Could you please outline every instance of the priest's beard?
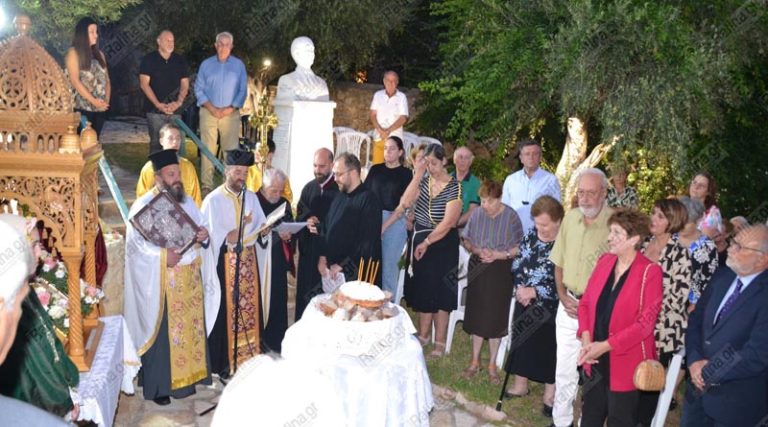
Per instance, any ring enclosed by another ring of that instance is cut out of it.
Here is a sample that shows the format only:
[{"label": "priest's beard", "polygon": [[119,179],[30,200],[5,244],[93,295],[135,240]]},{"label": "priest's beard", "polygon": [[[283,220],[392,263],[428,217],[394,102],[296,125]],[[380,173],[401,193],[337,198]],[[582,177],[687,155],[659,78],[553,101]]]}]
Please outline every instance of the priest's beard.
[{"label": "priest's beard", "polygon": [[226,184],[230,191],[234,193],[240,193],[245,185],[245,181],[243,179],[231,178],[227,177]]},{"label": "priest's beard", "polygon": [[172,184],[168,184],[162,181],[161,189],[166,191],[173,197],[175,201],[179,203],[183,203],[186,195],[182,183],[178,182]]},{"label": "priest's beard", "polygon": [[329,177],[331,175],[329,174],[315,173],[314,176],[315,174],[316,181],[320,184],[324,183]]}]

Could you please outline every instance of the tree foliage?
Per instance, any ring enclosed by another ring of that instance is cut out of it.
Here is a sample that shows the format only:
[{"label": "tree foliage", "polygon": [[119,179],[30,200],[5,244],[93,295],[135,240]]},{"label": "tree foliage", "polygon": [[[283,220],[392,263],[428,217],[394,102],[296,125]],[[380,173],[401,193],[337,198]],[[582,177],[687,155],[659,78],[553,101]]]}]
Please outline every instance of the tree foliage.
[{"label": "tree foliage", "polygon": [[271,58],[272,64],[271,76],[277,76],[289,71],[295,66],[290,58],[290,43],[297,36],[308,36],[314,41],[316,58],[313,68],[315,72],[329,80],[353,79],[355,72],[368,66],[373,62],[377,47],[387,44],[391,33],[400,29],[420,0],[397,0],[389,2],[362,0],[352,2],[341,0],[192,0],[180,3],[157,0],[147,0],[145,7],[158,17],[158,21],[175,32],[178,48],[188,52],[207,52],[206,56],[212,54],[215,34],[222,31],[229,31],[235,36],[235,54],[253,64],[253,68],[258,68],[264,58]]},{"label": "tree foliage", "polygon": [[[628,161],[639,168],[632,176],[650,204],[654,197],[676,191],[698,167],[711,169],[728,147],[721,139],[735,112],[752,116],[744,106],[760,87],[750,69],[765,62],[766,12],[758,2],[728,1],[704,2],[615,0],[536,1],[516,0],[447,0],[433,4],[433,13],[444,21],[446,30],[441,46],[442,74],[420,85],[427,94],[427,114],[435,129],[444,129],[444,137],[464,142],[476,139],[495,147],[499,141],[506,145],[523,134],[550,137],[549,148],[561,148],[567,117],[578,117],[587,124],[590,146],[619,139],[610,156],[612,160]],[[541,133],[555,121],[561,130],[554,136]],[[759,204],[754,196],[741,201],[747,206]],[[511,151],[507,150],[496,150],[502,157]]]},{"label": "tree foliage", "polygon": [[28,14],[32,22],[32,31],[31,35],[43,44],[62,54],[71,43],[75,25],[80,18],[89,16],[100,22],[113,22],[119,20],[124,10],[130,6],[141,3],[141,0],[80,0],[58,1],[28,0],[17,0],[10,2],[10,10],[5,12],[10,16],[20,13]]}]

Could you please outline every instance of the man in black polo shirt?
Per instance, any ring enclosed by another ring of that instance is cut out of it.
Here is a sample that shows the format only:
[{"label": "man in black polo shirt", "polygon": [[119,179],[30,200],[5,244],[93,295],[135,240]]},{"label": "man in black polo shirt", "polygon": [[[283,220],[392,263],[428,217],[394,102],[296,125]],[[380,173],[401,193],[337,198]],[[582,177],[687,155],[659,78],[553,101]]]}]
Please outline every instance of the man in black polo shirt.
[{"label": "man in black polo shirt", "polygon": [[144,110],[146,114],[150,139],[149,154],[162,150],[159,140],[159,130],[163,125],[180,117],[180,110],[189,88],[188,68],[186,60],[181,56],[173,52],[174,48],[174,34],[168,30],[163,30],[157,38],[158,50],[147,54],[142,60],[139,73],[140,86],[145,96]]}]

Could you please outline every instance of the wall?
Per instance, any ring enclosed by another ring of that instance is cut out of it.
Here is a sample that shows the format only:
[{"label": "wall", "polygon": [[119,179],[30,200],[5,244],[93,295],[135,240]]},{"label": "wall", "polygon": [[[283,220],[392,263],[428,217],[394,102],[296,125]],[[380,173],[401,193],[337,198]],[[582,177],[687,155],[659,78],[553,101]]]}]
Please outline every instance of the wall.
[{"label": "wall", "polygon": [[[371,100],[375,92],[383,88],[382,84],[362,84],[343,82],[334,83],[330,89],[330,98],[337,103],[334,113],[334,117],[333,126],[341,126],[350,127],[359,131],[366,132],[373,129],[369,116]],[[401,88],[398,89],[405,93],[408,99],[409,107],[410,119],[413,119],[418,112],[414,107],[414,103],[420,98],[420,92],[416,89]],[[408,126],[406,123],[405,127],[407,130]]]}]

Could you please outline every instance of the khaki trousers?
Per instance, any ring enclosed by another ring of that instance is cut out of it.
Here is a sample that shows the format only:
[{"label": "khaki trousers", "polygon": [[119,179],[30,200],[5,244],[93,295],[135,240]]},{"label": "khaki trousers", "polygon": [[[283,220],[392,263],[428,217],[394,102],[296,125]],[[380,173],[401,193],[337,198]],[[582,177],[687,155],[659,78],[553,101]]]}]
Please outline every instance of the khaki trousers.
[{"label": "khaki trousers", "polygon": [[[215,118],[206,108],[200,107],[200,129],[201,139],[204,145],[215,155],[217,151],[217,137],[220,136],[221,150],[221,157],[223,157],[225,151],[237,149],[240,132],[240,127],[241,123],[239,109],[235,109],[231,114],[220,119]],[[201,155],[201,187],[213,189],[213,164],[203,155]]]}]

